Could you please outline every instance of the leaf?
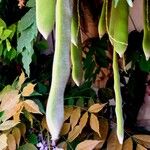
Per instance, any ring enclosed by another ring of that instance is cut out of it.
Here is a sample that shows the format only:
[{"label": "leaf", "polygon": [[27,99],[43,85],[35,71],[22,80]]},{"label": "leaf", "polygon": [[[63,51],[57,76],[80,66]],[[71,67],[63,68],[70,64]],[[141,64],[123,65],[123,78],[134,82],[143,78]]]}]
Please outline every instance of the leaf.
[{"label": "leaf", "polygon": [[24,137],[26,132],[26,125],[22,123],[20,123],[16,126],[20,129],[21,136]]},{"label": "leaf", "polygon": [[25,74],[22,70],[21,76],[20,74],[18,84],[19,90],[26,79]]},{"label": "leaf", "polygon": [[22,103],[24,104],[24,108],[29,112],[33,113],[37,113],[42,114],[39,109],[39,106],[32,100],[26,100]]},{"label": "leaf", "polygon": [[21,136],[21,132],[19,128],[18,127],[14,127],[12,131],[12,135],[14,136],[17,146],[19,147]]},{"label": "leaf", "polygon": [[122,150],[122,146],[119,142],[116,134],[116,130],[114,129],[113,128],[112,132],[111,132],[109,137],[107,141],[107,150]]},{"label": "leaf", "polygon": [[101,142],[102,141],[94,140],[86,140],[78,144],[75,150],[93,150],[96,146],[97,144]]},{"label": "leaf", "polygon": [[64,141],[58,144],[58,148],[62,148],[63,150],[67,150],[67,143]]},{"label": "leaf", "polygon": [[16,124],[16,122],[12,120],[7,120],[9,121],[6,121],[1,124],[0,125],[0,131],[3,131],[8,130],[12,128],[18,124],[17,122]]},{"label": "leaf", "polygon": [[69,132],[70,128],[70,123],[64,123],[62,128],[61,131],[60,135],[65,135]]},{"label": "leaf", "polygon": [[38,142],[37,135],[36,135],[33,133],[29,134],[28,133],[27,138],[28,142],[36,145]]},{"label": "leaf", "polygon": [[27,143],[25,144],[21,146],[20,146],[18,150],[38,150],[34,145],[30,143]]},{"label": "leaf", "polygon": [[107,104],[102,104],[96,103],[98,104],[94,104],[91,106],[89,106],[91,107],[87,110],[92,113],[97,113],[103,109],[103,107]]},{"label": "leaf", "polygon": [[148,149],[139,144],[137,144],[136,150],[146,150]]},{"label": "leaf", "polygon": [[46,121],[46,117],[45,116],[42,120],[41,124],[42,128],[47,130],[48,131],[49,131],[48,126]]},{"label": "leaf", "polygon": [[6,28],[6,24],[0,17],[0,27]]},{"label": "leaf", "polygon": [[77,136],[78,138],[78,136],[80,133],[80,126],[78,125],[74,127],[73,130],[71,130],[68,134],[68,142],[72,142]]},{"label": "leaf", "polygon": [[70,120],[71,128],[73,129],[75,127],[79,120],[81,115],[81,110],[78,106],[78,108],[74,109],[71,115]]},{"label": "leaf", "polygon": [[19,96],[18,91],[19,90],[12,90],[4,94],[1,101],[2,101],[0,107],[0,111],[9,110],[13,108],[19,101],[20,94]]},{"label": "leaf", "polygon": [[90,119],[90,123],[91,129],[95,131],[97,133],[99,133],[97,134],[101,137],[99,130],[99,122],[97,116],[93,114],[91,114]]},{"label": "leaf", "polygon": [[34,89],[34,88],[36,84],[28,83],[23,89],[22,94],[21,92],[22,96],[29,96],[33,93]]},{"label": "leaf", "polygon": [[0,150],[2,150],[7,147],[7,138],[6,134],[1,134],[0,137]]},{"label": "leaf", "polygon": [[14,137],[11,133],[10,135],[9,133],[7,141],[8,145],[8,149],[11,150],[16,150],[16,142]]},{"label": "leaf", "polygon": [[113,7],[117,7],[117,3],[118,5],[119,0],[115,0],[115,6]]},{"label": "leaf", "polygon": [[133,135],[133,138],[140,144],[147,148],[150,148],[150,135]]},{"label": "leaf", "polygon": [[132,7],[133,7],[133,3],[132,0],[126,0],[129,6]]},{"label": "leaf", "polygon": [[123,149],[121,150],[133,150],[133,142],[131,138],[128,138],[128,140],[127,138],[123,144]]},{"label": "leaf", "polygon": [[79,124],[81,130],[80,132],[80,134],[87,123],[88,119],[88,112],[85,112],[80,119]]},{"label": "leaf", "polygon": [[67,118],[68,120],[71,115],[73,111],[73,107],[65,107],[64,110],[64,122],[65,120],[66,122]]},{"label": "leaf", "polygon": [[4,40],[5,40],[11,35],[12,31],[8,29],[5,29],[2,34],[1,37],[2,42]]},{"label": "leaf", "polygon": [[7,51],[10,51],[12,47],[11,48],[11,44],[8,39],[6,39],[6,43]]}]

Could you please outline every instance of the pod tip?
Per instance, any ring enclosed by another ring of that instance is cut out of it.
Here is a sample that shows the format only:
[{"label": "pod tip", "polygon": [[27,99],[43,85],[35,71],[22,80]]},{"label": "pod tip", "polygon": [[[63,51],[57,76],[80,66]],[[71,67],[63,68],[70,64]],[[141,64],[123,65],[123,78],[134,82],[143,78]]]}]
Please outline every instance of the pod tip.
[{"label": "pod tip", "polygon": [[117,135],[119,143],[122,145],[123,143],[124,136],[122,135]]},{"label": "pod tip", "polygon": [[148,61],[150,57],[149,54],[148,56],[144,56],[146,57],[146,61]]}]

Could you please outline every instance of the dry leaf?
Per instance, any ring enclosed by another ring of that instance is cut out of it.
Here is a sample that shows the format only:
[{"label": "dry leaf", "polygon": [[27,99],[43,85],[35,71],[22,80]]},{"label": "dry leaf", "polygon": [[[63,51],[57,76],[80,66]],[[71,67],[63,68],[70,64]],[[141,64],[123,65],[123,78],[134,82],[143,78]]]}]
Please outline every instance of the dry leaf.
[{"label": "dry leaf", "polygon": [[0,150],[2,150],[6,148],[7,146],[7,138],[6,134],[1,134],[0,137]]},{"label": "dry leaf", "polygon": [[80,126],[78,125],[74,127],[73,130],[71,130],[68,134],[68,141],[71,142],[77,137],[78,137],[78,136],[80,133]]},{"label": "dry leaf", "polygon": [[107,141],[107,150],[122,150],[122,146],[119,142],[116,134],[116,130],[115,129],[113,130],[112,131]]},{"label": "dry leaf", "polygon": [[22,96],[29,96],[33,93],[34,89],[34,88],[36,84],[28,83],[23,89],[22,94],[21,92]]},{"label": "dry leaf", "polygon": [[20,74],[18,84],[19,90],[26,79],[24,72],[22,70],[21,76]]},{"label": "dry leaf", "polygon": [[139,144],[137,144],[136,150],[146,150],[148,149]]},{"label": "dry leaf", "polygon": [[70,123],[64,123],[62,128],[61,131],[60,135],[65,135],[69,132],[70,128]]},{"label": "dry leaf", "polygon": [[21,135],[23,138],[26,132],[26,125],[22,123],[19,123],[17,126],[20,130]]},{"label": "dry leaf", "polygon": [[73,107],[65,107],[64,110],[64,121],[66,121],[71,115],[73,111]]},{"label": "dry leaf", "polygon": [[19,101],[20,95],[18,94],[18,90],[12,90],[4,94],[3,99],[2,97],[2,101],[0,107],[0,111],[9,110],[13,108]]},{"label": "dry leaf", "polygon": [[42,114],[39,109],[39,106],[32,100],[26,100],[22,103],[24,103],[24,106],[27,111],[33,113],[37,113]]},{"label": "dry leaf", "polygon": [[43,117],[41,124],[42,128],[47,130],[48,131],[49,131],[48,126],[46,121],[46,117]]},{"label": "dry leaf", "polygon": [[75,150],[93,150],[99,142],[100,142],[102,141],[94,140],[86,140],[78,144]]},{"label": "dry leaf", "polygon": [[62,148],[63,150],[67,150],[67,143],[64,141],[62,142],[57,145],[59,147],[57,148]]},{"label": "dry leaf", "polygon": [[78,108],[74,109],[71,115],[70,120],[71,128],[73,129],[77,124],[80,118],[81,114],[81,110],[78,106]]},{"label": "dry leaf", "polygon": [[91,114],[90,119],[90,125],[91,129],[92,129],[97,133],[99,133],[97,134],[101,137],[99,130],[99,122],[97,116],[93,114]]},{"label": "dry leaf", "polygon": [[9,133],[7,141],[8,145],[8,149],[11,150],[16,150],[16,142],[14,137],[11,133],[10,135]]},{"label": "dry leaf", "polygon": [[21,136],[21,132],[19,128],[18,127],[14,127],[12,131],[12,135],[14,136],[17,146],[19,147]]},{"label": "dry leaf", "polygon": [[81,131],[81,133],[83,129],[87,123],[88,119],[88,112],[85,112],[80,119],[79,124]]},{"label": "dry leaf", "polygon": [[128,138],[128,140],[127,138],[123,144],[123,150],[133,150],[133,142],[131,138]]},{"label": "dry leaf", "polygon": [[147,148],[150,148],[150,135],[133,135],[133,138],[140,144]]},{"label": "dry leaf", "polygon": [[97,113],[103,109],[103,108],[106,104],[107,103],[103,104],[102,104],[96,103],[98,104],[94,104],[91,106],[89,106],[91,107],[87,110],[92,113]]},{"label": "dry leaf", "polygon": [[0,131],[3,131],[8,130],[12,128],[18,124],[20,122],[17,123],[13,120],[8,120],[6,121],[1,124],[0,125]]}]

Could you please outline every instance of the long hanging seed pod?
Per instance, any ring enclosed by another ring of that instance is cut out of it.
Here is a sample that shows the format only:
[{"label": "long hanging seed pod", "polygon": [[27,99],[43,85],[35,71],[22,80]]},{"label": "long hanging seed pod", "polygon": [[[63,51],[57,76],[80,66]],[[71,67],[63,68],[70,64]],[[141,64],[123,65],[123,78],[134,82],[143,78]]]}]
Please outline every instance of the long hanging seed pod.
[{"label": "long hanging seed pod", "polygon": [[120,81],[119,70],[118,65],[117,54],[115,50],[114,49],[113,56],[113,65],[114,81],[114,87],[115,95],[116,105],[115,109],[117,122],[117,136],[120,144],[124,143],[123,142],[124,136],[124,122],[123,118],[122,103],[122,99],[120,87]]},{"label": "long hanging seed pod", "polygon": [[37,27],[39,31],[43,36],[46,40],[48,37],[48,36],[52,30],[54,26],[55,18],[55,6],[56,0],[36,0],[36,19]]},{"label": "long hanging seed pod", "polygon": [[63,125],[64,115],[64,91],[69,77],[70,71],[70,57],[71,37],[71,28],[72,8],[72,1],[68,0],[57,0],[56,5],[56,36],[55,51],[53,65],[52,76],[52,80],[50,92],[48,99],[46,111],[46,118],[49,130],[50,130],[51,135],[52,145],[55,146],[55,141],[59,138],[59,134],[62,126]]},{"label": "long hanging seed pod", "polygon": [[143,41],[142,46],[143,44],[143,50],[147,61],[150,57],[150,1],[148,0],[143,0],[144,4],[143,3],[144,9],[143,8],[144,12],[144,34]]}]

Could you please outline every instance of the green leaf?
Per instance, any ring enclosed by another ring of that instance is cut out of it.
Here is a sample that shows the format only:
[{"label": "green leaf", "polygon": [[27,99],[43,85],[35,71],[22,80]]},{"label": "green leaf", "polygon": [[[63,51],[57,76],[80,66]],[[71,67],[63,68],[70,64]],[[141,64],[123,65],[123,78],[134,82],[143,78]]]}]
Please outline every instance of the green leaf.
[{"label": "green leaf", "polygon": [[16,31],[16,26],[17,25],[13,24],[7,28],[12,31],[12,32],[9,37],[11,39],[12,39]]},{"label": "green leaf", "polygon": [[3,52],[3,44],[1,42],[0,47],[0,56],[2,56]]},{"label": "green leaf", "polygon": [[17,52],[13,47],[11,50],[6,52],[5,57],[9,60],[11,61],[12,60],[15,58],[16,58],[17,54]]},{"label": "green leaf", "polygon": [[11,47],[11,45],[8,39],[6,39],[6,46],[8,51],[10,51]]},{"label": "green leaf", "polygon": [[37,136],[36,135],[32,133],[33,134],[29,134],[27,137],[28,142],[32,144],[37,144],[38,142]]},{"label": "green leaf", "polygon": [[6,24],[0,17],[0,27],[6,28]]},{"label": "green leaf", "polygon": [[5,111],[1,111],[0,114],[0,118],[3,116],[4,112]]},{"label": "green leaf", "polygon": [[150,60],[146,61],[144,54],[140,59],[139,64],[141,70],[146,72],[150,72]]},{"label": "green leaf", "polygon": [[8,29],[5,29],[2,34],[1,37],[2,40],[5,40],[11,35],[12,31]]},{"label": "green leaf", "polygon": [[30,143],[26,143],[25,145],[20,146],[18,150],[38,150],[34,145]]},{"label": "green leaf", "polygon": [[115,7],[117,7],[117,5],[119,1],[120,0],[115,0]]},{"label": "green leaf", "polygon": [[3,27],[0,26],[0,38],[2,35],[3,31]]},{"label": "green leaf", "polygon": [[28,7],[35,7],[35,0],[29,0],[26,5]]}]

